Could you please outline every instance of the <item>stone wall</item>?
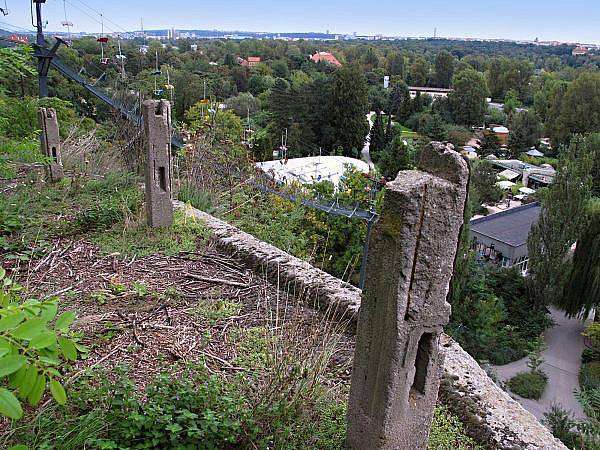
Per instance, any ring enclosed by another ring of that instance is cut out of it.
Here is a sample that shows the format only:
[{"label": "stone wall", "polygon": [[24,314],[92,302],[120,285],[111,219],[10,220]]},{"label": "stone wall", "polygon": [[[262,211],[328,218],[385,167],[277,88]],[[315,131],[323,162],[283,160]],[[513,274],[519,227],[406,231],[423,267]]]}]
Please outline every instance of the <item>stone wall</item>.
[{"label": "stone wall", "polygon": [[[548,429],[539,423],[536,418],[495,384],[486,374],[474,359],[449,337],[444,335],[442,339],[442,352],[444,356],[444,373],[439,396],[466,425],[472,435],[491,449],[513,450],[522,449],[533,450],[567,449],[560,441],[552,436]],[[258,239],[208,214],[184,205],[180,202],[174,202],[176,207],[184,209],[186,213],[204,221],[215,237],[217,244],[221,249],[242,259],[250,266],[299,296],[317,301],[319,308],[329,308],[341,317],[346,317],[355,322],[360,305],[361,291],[354,287],[273,246]]]}]

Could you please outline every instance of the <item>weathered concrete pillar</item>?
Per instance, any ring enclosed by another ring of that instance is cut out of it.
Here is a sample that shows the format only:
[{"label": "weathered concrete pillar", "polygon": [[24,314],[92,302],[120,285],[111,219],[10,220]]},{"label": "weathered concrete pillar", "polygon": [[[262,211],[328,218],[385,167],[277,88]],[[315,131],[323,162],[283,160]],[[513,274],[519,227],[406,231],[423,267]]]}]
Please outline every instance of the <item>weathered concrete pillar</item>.
[{"label": "weathered concrete pillar", "polygon": [[356,348],[349,401],[347,443],[353,450],[390,449],[413,450],[426,449],[431,422],[437,398],[443,361],[438,347],[443,327],[449,320],[450,306],[446,301],[462,224],[468,180],[468,166],[459,154],[453,151],[451,145],[432,142],[423,151],[418,171],[400,171],[396,180],[386,186],[383,214],[372,235],[365,287],[358,319]]},{"label": "weathered concrete pillar", "polygon": [[171,200],[172,180],[171,135],[171,113],[169,101],[164,100],[148,100],[143,103],[143,112],[144,126],[147,142],[145,178],[145,195],[148,223],[151,227],[171,226],[173,219],[173,208]]},{"label": "weathered concrete pillar", "polygon": [[61,157],[61,146],[58,121],[55,109],[51,108],[40,107],[38,113],[41,132],[41,153],[45,156],[51,159],[47,167],[47,173],[51,181],[58,181],[62,179],[64,175]]}]

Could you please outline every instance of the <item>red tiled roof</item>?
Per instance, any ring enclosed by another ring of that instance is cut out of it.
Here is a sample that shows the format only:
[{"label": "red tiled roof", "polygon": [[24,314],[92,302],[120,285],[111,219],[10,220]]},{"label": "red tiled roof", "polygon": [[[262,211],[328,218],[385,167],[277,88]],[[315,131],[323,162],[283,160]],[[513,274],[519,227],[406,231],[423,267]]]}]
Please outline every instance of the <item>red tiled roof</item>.
[{"label": "red tiled roof", "polygon": [[250,57],[247,58],[248,62],[257,62],[257,63],[261,61],[261,57],[248,56]]},{"label": "red tiled roof", "polygon": [[311,60],[315,62],[324,61],[325,61],[336,66],[340,66],[342,65],[331,53],[325,52],[318,52],[311,56]]}]

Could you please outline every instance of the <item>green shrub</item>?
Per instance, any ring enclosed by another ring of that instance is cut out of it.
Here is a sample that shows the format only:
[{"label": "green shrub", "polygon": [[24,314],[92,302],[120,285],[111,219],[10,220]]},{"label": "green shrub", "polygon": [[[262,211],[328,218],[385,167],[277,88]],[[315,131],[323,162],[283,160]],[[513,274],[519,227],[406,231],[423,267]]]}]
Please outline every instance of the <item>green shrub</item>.
[{"label": "green shrub", "polygon": [[593,361],[600,361],[600,350],[586,348],[583,350],[582,357],[582,363],[587,363]]},{"label": "green shrub", "polygon": [[201,190],[188,183],[184,183],[181,187],[178,194],[178,199],[183,202],[188,203],[195,208],[208,213],[212,213],[216,210],[213,205],[213,195],[209,191]]},{"label": "green shrub", "polygon": [[0,267],[0,415],[16,419],[22,418],[23,412],[21,401],[26,401],[34,407],[40,402],[47,387],[58,404],[64,404],[67,399],[65,390],[61,381],[62,375],[59,369],[65,366],[65,361],[75,361],[78,357],[78,350],[84,350],[69,337],[69,328],[75,317],[72,312],[66,312],[57,317],[58,298],[51,298],[40,301],[22,298],[23,288],[6,276],[5,270]]},{"label": "green shrub", "polygon": [[61,137],[66,137],[71,126],[75,122],[76,116],[72,105],[70,102],[55,98],[48,97],[40,100],[30,97],[22,99],[3,97],[0,100],[0,119],[8,119],[6,120],[0,120],[0,135],[9,138],[19,139],[35,137],[39,131],[38,112],[38,107],[51,107],[56,110],[58,118]]},{"label": "green shrub", "polygon": [[547,381],[547,376],[541,372],[538,371],[534,372],[525,372],[517,374],[508,381],[508,388],[514,393],[524,398],[539,400],[543,394]]},{"label": "green shrub", "polygon": [[595,389],[600,388],[600,361],[592,361],[582,365],[579,375],[579,383],[582,390]]},{"label": "green shrub", "polygon": [[559,405],[553,404],[548,412],[544,413],[543,423],[550,429],[553,435],[570,448],[574,448],[577,438],[577,433],[573,430],[576,424],[576,423],[569,411],[566,410]]}]

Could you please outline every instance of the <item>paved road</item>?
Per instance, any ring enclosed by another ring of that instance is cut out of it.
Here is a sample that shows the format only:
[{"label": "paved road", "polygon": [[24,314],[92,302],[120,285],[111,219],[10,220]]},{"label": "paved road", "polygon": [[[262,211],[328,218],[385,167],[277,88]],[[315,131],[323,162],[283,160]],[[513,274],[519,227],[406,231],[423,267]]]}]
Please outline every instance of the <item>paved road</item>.
[{"label": "paved road", "polygon": [[[558,403],[564,408],[571,411],[577,419],[585,417],[580,405],[572,393],[579,388],[578,375],[581,364],[581,354],[584,348],[584,342],[581,333],[585,326],[580,319],[567,319],[562,312],[551,309],[551,314],[556,325],[545,332],[544,337],[547,347],[543,354],[545,361],[540,368],[548,375],[548,383],[544,393],[539,401],[524,399],[512,394],[515,399],[526,409],[542,420],[544,412],[548,411],[553,403]],[[500,379],[505,381],[520,372],[529,370],[527,364],[528,358],[523,359],[503,366],[494,366]]]},{"label": "paved road", "polygon": [[369,133],[365,139],[365,143],[363,148],[361,152],[362,159],[370,165],[368,166],[372,169],[374,168],[374,164],[370,156],[369,150],[370,146],[370,140],[369,138],[370,130],[373,126],[373,122],[371,118],[376,113],[372,111],[367,115],[367,119],[369,123]]}]

